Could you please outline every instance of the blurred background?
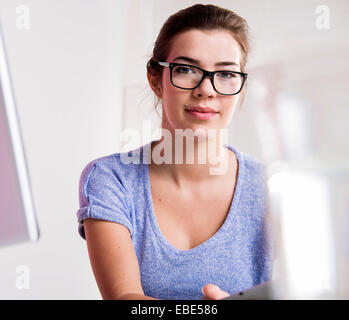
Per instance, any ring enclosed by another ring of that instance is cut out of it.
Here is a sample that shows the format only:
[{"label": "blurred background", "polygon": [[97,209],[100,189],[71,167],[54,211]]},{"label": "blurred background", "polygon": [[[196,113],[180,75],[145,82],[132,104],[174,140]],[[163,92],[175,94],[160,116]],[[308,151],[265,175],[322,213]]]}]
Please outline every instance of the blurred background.
[{"label": "blurred background", "polygon": [[[144,126],[150,126],[153,133],[160,124],[161,108],[154,110],[154,98],[146,79],[146,63],[150,56],[158,32],[169,15],[198,2],[186,0],[127,0],[122,1],[104,0],[0,0],[0,14],[31,179],[41,235],[40,241],[0,248],[0,299],[101,299],[91,268],[85,242],[78,234],[76,212],[78,208],[78,182],[83,167],[93,159],[122,150],[121,134],[125,129],[134,128],[139,130],[141,139],[136,147],[152,140]],[[349,71],[347,34],[348,28],[349,2],[345,0],[318,1],[284,0],[224,0],[199,2],[205,4],[215,4],[236,12],[247,20],[251,29],[252,50],[247,67],[249,82],[246,99],[241,110],[235,114],[229,129],[229,143],[243,152],[251,154],[267,163],[280,159],[292,160],[296,154],[298,160],[305,156],[344,170],[349,162],[348,121],[349,117],[348,78]],[[269,125],[274,114],[261,111],[285,108],[294,112],[283,112],[277,123],[283,125],[276,134]],[[16,283],[22,265],[29,271],[30,281],[26,288],[19,289]],[[344,199],[349,199],[349,183],[340,190]],[[277,137],[282,148],[275,148]],[[341,205],[349,211],[348,202]]]}]

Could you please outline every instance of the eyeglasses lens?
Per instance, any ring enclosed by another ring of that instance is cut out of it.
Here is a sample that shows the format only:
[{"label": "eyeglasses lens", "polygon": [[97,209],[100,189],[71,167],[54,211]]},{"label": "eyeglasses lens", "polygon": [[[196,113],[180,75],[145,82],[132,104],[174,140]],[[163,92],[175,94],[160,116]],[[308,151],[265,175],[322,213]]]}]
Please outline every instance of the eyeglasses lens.
[{"label": "eyeglasses lens", "polygon": [[[200,82],[203,76],[203,72],[199,69],[194,67],[188,66],[174,66],[172,72],[172,80],[174,85],[181,88],[186,89],[192,89],[196,87]],[[234,94],[240,91],[241,87],[243,83],[243,77],[239,73],[235,73],[227,70],[218,72],[214,75],[214,85],[217,92],[223,94]]]}]

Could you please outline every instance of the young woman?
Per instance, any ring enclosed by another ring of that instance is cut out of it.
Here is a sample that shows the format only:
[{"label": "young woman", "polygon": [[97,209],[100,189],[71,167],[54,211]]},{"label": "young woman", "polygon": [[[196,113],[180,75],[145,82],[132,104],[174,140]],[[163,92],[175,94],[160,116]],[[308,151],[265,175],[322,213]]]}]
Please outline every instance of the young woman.
[{"label": "young woman", "polygon": [[[248,37],[248,27],[246,21],[233,12],[216,6],[198,4],[180,11],[169,17],[162,28],[156,41],[152,56],[147,65],[147,74],[150,86],[162,105],[162,138],[138,149],[141,161],[137,163],[126,163],[122,158],[131,153],[118,153],[94,160],[85,167],[80,178],[80,208],[77,213],[81,237],[86,239],[92,268],[103,299],[220,299],[226,296],[252,287],[270,279],[272,260],[264,227],[266,204],[266,186],[264,176],[264,167],[260,161],[224,143],[220,132],[228,127],[235,110],[241,102],[245,91],[245,67],[249,50]],[[192,145],[188,139],[177,139],[181,130],[195,133]],[[154,155],[168,157],[166,162],[154,161]],[[224,167],[220,174],[213,170]],[[189,163],[185,161],[188,157],[194,160]],[[177,161],[179,154],[183,162]],[[215,158],[216,162],[208,160]]]}]

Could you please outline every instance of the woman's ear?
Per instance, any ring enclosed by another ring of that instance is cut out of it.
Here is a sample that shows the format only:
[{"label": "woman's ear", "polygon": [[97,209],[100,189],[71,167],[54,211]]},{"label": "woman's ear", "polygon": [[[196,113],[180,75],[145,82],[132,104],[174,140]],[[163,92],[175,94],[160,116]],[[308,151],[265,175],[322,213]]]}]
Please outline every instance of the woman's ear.
[{"label": "woman's ear", "polygon": [[162,96],[161,83],[160,79],[158,75],[153,75],[148,72],[147,71],[147,76],[149,84],[151,87],[156,96],[161,99]]}]

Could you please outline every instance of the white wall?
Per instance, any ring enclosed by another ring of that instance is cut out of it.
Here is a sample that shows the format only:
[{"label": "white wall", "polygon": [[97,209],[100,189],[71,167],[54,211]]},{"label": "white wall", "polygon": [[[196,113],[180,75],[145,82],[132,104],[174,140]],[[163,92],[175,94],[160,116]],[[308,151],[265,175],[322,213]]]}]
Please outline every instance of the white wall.
[{"label": "white wall", "polygon": [[[119,140],[122,129],[133,127],[141,130],[143,119],[157,120],[157,115],[152,110],[153,98],[146,82],[145,65],[160,27],[170,14],[197,2],[185,0],[168,1],[156,0],[101,1],[93,0],[0,0],[0,11],[8,52],[35,200],[42,236],[38,243],[24,244],[0,249],[0,299],[95,299],[100,297],[90,266],[85,242],[77,234],[78,180],[83,166],[92,159],[118,151],[122,145]],[[341,152],[345,143],[337,128],[345,128],[348,117],[348,99],[345,85],[348,72],[346,32],[348,28],[349,3],[345,0],[321,1],[331,9],[331,29],[322,31],[315,27],[317,1],[237,0],[201,2],[213,3],[237,12],[249,22],[253,35],[253,50],[249,65],[251,72],[256,68],[268,65],[282,73],[279,89],[297,96],[315,105],[317,112],[314,116],[318,153]],[[261,156],[260,142],[254,121],[252,100],[247,96],[243,109],[232,121],[230,142],[244,152]],[[30,271],[30,290],[18,290],[15,285],[17,265],[27,265]],[[30,10],[30,30],[16,29],[16,6],[25,4]]]},{"label": "white wall", "polygon": [[[80,238],[77,232],[76,212],[78,208],[78,180],[83,167],[92,159],[107,153],[113,153],[119,146],[119,134],[121,129],[122,109],[122,98],[123,24],[125,3],[121,1],[49,0],[24,1],[0,0],[0,9],[4,35],[6,41],[20,120],[22,129],[41,234],[41,240],[37,243],[18,245],[0,249],[0,299],[88,299],[100,297],[89,263],[85,241]],[[16,268],[19,264],[29,266],[30,276],[30,290],[20,290],[16,288]],[[16,29],[16,6],[24,4],[30,9],[30,29]]]}]

